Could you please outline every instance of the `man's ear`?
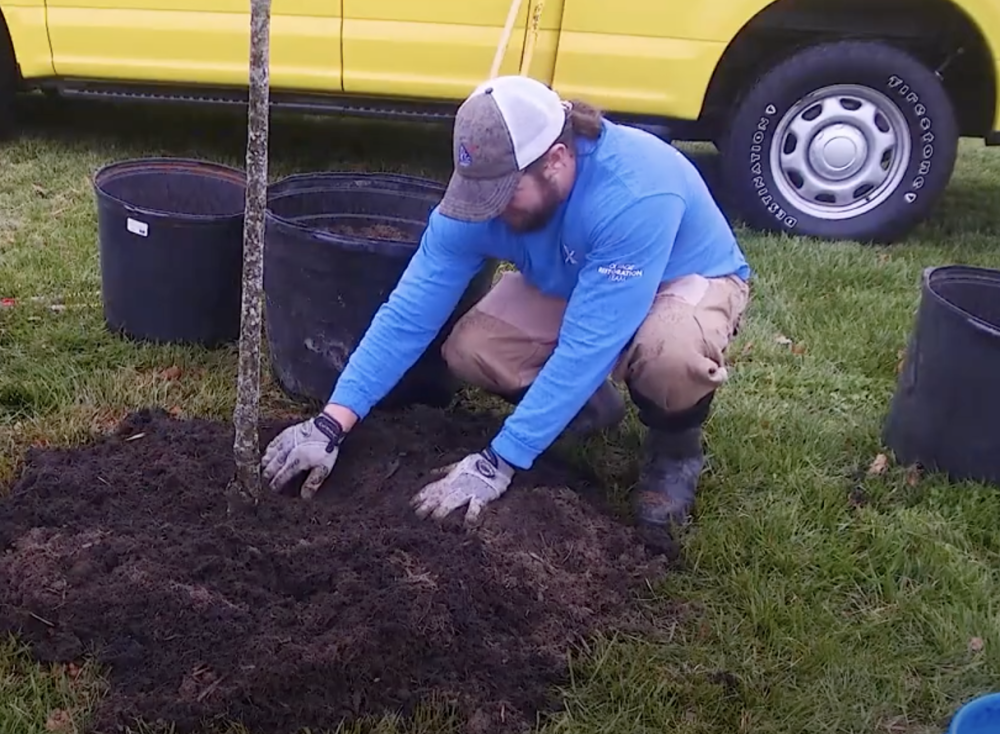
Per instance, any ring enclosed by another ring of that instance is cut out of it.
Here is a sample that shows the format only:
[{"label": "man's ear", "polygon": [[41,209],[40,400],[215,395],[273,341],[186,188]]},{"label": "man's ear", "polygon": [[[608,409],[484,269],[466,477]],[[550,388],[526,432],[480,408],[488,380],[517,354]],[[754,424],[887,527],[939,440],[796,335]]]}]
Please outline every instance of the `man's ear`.
[{"label": "man's ear", "polygon": [[559,143],[554,146],[554,152],[560,164],[561,165],[565,166],[568,161],[571,157],[572,153],[569,148],[565,143]]},{"label": "man's ear", "polygon": [[568,147],[563,143],[558,143],[549,150],[547,158],[547,168],[554,174],[558,173],[565,169],[572,155]]}]

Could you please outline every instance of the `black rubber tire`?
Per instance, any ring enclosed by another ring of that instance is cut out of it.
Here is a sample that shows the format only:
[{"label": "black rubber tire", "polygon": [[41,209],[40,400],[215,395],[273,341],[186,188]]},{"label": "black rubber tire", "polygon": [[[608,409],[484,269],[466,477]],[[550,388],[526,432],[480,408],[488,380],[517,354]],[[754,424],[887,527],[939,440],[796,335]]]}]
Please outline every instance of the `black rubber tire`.
[{"label": "black rubber tire", "polygon": [[[954,168],[959,136],[953,106],[938,76],[911,55],[883,42],[846,40],[813,45],[792,54],[763,74],[737,103],[723,147],[722,164],[730,202],[749,225],[761,230],[811,236],[825,239],[885,243],[897,242],[927,217],[948,184]],[[832,84],[859,84],[880,91],[897,103],[907,122],[912,146],[909,165],[897,188],[879,207],[852,218],[837,220],[811,216],[783,196],[775,185],[775,172],[770,170],[769,153],[778,123],[789,109],[809,93]]]},{"label": "black rubber tire", "polygon": [[15,102],[18,86],[18,77],[17,66],[12,44],[6,24],[2,16],[0,16],[0,141],[4,141],[13,137],[15,130]]}]

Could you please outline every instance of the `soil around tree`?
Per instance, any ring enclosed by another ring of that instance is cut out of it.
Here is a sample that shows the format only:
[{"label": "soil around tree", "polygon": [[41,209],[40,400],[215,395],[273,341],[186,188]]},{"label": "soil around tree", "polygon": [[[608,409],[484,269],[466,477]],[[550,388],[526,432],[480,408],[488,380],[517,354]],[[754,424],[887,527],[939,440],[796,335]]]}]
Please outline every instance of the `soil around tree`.
[{"label": "soil around tree", "polygon": [[[412,712],[421,702],[445,701],[455,708],[466,732],[524,732],[539,714],[559,709],[554,687],[567,682],[566,656],[576,643],[596,632],[654,632],[656,620],[634,600],[636,590],[665,573],[664,560],[649,556],[632,531],[571,487],[584,488],[582,478],[543,458],[534,470],[517,475],[509,493],[488,507],[478,529],[463,529],[459,511],[442,523],[416,518],[408,501],[430,478],[428,471],[482,447],[498,426],[500,417],[415,408],[396,414],[373,414],[350,434],[334,473],[311,503],[297,497],[301,478],[284,495],[263,497],[257,507],[228,516],[224,490],[232,474],[232,429],[227,423],[175,418],[155,409],[129,415],[114,435],[78,449],[31,449],[19,479],[0,503],[0,632],[17,632],[42,661],[70,662],[93,656],[109,674],[109,690],[99,707],[92,731],[111,732],[140,720],[172,722],[181,733],[236,720],[263,734],[329,729],[362,716]],[[262,447],[288,423],[261,426]]]},{"label": "soil around tree", "polygon": [[381,222],[367,225],[356,225],[341,222],[329,227],[328,231],[342,236],[413,243],[419,242],[419,237],[391,224]]}]

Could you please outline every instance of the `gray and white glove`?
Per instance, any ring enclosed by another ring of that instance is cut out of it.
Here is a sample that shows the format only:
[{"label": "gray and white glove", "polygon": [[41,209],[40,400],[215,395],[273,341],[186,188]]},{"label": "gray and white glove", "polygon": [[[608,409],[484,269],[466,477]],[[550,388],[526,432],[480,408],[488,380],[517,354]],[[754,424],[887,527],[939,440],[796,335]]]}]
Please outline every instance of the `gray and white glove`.
[{"label": "gray and white glove", "polygon": [[460,461],[436,471],[437,475],[447,472],[447,476],[427,485],[412,499],[411,504],[420,518],[425,518],[429,515],[438,520],[442,519],[454,510],[468,504],[464,520],[467,525],[475,523],[486,504],[498,498],[507,490],[515,470],[489,447],[479,452],[469,455]]},{"label": "gray and white glove", "polygon": [[262,458],[262,478],[272,491],[278,492],[296,475],[304,471],[310,472],[302,486],[300,496],[304,499],[311,499],[332,470],[338,458],[340,446],[345,434],[340,423],[325,413],[321,413],[316,417],[284,429],[268,446]]}]

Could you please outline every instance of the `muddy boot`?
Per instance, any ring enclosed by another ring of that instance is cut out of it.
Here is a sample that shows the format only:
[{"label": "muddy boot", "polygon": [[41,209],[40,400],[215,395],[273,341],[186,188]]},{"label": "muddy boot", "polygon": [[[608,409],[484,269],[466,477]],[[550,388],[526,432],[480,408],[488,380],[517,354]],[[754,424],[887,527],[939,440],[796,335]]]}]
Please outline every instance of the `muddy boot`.
[{"label": "muddy boot", "polygon": [[623,396],[612,381],[606,380],[588,401],[566,428],[567,434],[577,437],[584,437],[599,432],[616,425],[622,421],[626,414],[626,407]]},{"label": "muddy boot", "polygon": [[643,445],[643,453],[638,485],[633,494],[633,508],[637,522],[643,526],[666,530],[673,526],[685,526],[690,519],[700,475],[704,464],[701,426],[695,426],[677,432],[649,429]]},{"label": "muddy boot", "polygon": [[667,414],[635,391],[629,390],[639,412],[640,421],[649,429],[643,443],[639,480],[631,496],[632,506],[640,534],[648,545],[659,546],[664,550],[675,551],[672,529],[690,522],[704,459],[702,443],[702,427],[708,416],[714,397],[714,391],[690,409],[681,413]]}]

